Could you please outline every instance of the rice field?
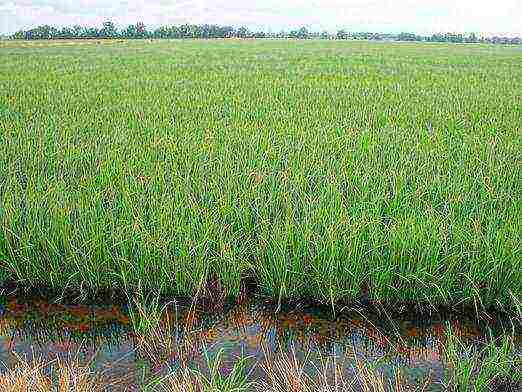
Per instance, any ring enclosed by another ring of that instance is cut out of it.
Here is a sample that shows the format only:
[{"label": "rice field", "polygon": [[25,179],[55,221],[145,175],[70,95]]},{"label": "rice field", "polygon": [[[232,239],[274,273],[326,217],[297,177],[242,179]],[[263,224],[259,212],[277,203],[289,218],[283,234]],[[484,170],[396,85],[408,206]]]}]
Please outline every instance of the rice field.
[{"label": "rice field", "polygon": [[333,304],[369,296],[373,302],[421,301],[433,304],[507,307],[520,303],[522,292],[522,259],[520,245],[522,229],[522,47],[508,46],[270,40],[148,41],[40,43],[4,41],[0,47],[0,283],[45,288],[93,293],[107,289],[130,293],[139,287],[165,294],[220,297],[241,295],[247,282],[254,282],[258,293],[275,301],[304,297]]}]

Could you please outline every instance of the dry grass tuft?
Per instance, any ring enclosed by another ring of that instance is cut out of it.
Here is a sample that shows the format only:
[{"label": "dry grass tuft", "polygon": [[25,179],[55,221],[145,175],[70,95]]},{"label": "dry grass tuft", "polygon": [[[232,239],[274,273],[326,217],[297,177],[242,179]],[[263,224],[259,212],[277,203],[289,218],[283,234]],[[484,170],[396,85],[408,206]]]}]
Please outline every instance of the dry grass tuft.
[{"label": "dry grass tuft", "polygon": [[91,371],[89,367],[80,365],[77,361],[67,363],[57,360],[50,363],[45,363],[39,359],[27,360],[20,357],[18,362],[14,368],[8,370],[0,375],[0,390],[4,392],[94,392],[106,390],[99,375]]},{"label": "dry grass tuft", "polygon": [[184,369],[170,374],[161,381],[155,389],[164,392],[203,392],[203,386],[201,382],[195,374],[188,369]]},{"label": "dry grass tuft", "polygon": [[[291,354],[281,353],[276,357],[267,354],[263,366],[267,381],[260,384],[259,392],[353,392],[357,391],[368,392],[379,392],[392,391],[396,392],[417,391],[426,391],[429,384],[428,379],[422,387],[411,389],[405,384],[399,370],[395,371],[394,380],[387,380],[381,372],[361,361],[356,361],[355,365],[350,365],[355,376],[349,378],[345,371],[348,365],[333,358],[325,361],[319,367],[310,363],[307,358],[299,361],[293,352]],[[314,368],[316,371],[314,376],[306,368]]]}]

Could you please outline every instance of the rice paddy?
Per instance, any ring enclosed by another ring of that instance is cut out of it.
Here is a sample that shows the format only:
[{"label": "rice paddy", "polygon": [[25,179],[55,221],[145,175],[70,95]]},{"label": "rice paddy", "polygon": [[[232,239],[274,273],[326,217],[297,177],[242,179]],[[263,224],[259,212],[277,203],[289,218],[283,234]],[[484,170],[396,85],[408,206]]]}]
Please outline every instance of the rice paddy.
[{"label": "rice paddy", "polygon": [[522,49],[510,46],[267,40],[153,41],[147,40],[41,44],[5,41],[0,48],[0,282],[29,288],[46,287],[62,291],[94,293],[110,289],[130,294],[138,288],[176,296],[242,296],[249,281],[261,295],[278,301],[304,297],[333,304],[366,297],[379,302],[425,301],[431,304],[507,308],[519,305],[522,293],[521,220],[522,82]]}]

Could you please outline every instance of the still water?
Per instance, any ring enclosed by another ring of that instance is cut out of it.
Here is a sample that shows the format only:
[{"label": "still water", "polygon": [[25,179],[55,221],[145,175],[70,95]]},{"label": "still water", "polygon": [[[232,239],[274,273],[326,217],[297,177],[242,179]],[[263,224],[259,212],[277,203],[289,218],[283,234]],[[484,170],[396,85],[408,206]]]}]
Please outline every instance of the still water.
[{"label": "still water", "polygon": [[508,321],[490,316],[484,320],[478,320],[472,315],[443,312],[420,314],[405,310],[394,313],[373,309],[338,309],[335,313],[328,307],[300,305],[288,306],[278,309],[261,301],[247,300],[240,303],[229,303],[217,308],[199,307],[172,301],[166,304],[162,326],[171,331],[153,355],[142,347],[139,339],[133,332],[128,306],[111,304],[82,305],[51,302],[42,298],[5,297],[0,298],[0,361],[8,368],[18,361],[19,357],[49,360],[75,358],[89,362],[107,378],[120,380],[121,389],[133,390],[133,385],[153,374],[160,374],[179,365],[180,360],[195,366],[204,366],[204,352],[211,354],[223,349],[225,363],[230,363],[239,356],[248,356],[251,364],[261,362],[268,352],[290,352],[298,358],[309,358],[313,362],[333,356],[349,361],[354,358],[378,364],[386,371],[400,367],[410,383],[417,383],[429,376],[435,382],[442,380],[444,372],[443,349],[448,328],[470,347],[475,346],[479,348],[492,338],[515,331],[515,343],[518,353],[522,345],[521,333]]}]

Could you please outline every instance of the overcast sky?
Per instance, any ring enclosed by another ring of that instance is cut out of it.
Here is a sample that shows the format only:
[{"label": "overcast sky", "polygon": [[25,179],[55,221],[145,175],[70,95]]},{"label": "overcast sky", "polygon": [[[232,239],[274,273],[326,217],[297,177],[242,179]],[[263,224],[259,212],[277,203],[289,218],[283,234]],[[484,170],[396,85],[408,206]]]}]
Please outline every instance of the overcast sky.
[{"label": "overcast sky", "polygon": [[335,31],[342,27],[349,31],[398,32],[404,31],[420,33],[445,32],[471,32],[522,36],[522,0],[313,0],[100,0],[0,0],[0,34],[10,33],[41,24],[62,25],[99,25],[106,20],[113,20],[119,27],[142,20],[150,28],[165,24],[202,23],[229,24],[234,26],[245,25],[254,30],[261,29],[274,32],[303,25],[313,30]]}]

